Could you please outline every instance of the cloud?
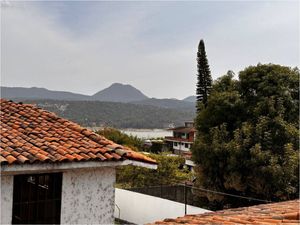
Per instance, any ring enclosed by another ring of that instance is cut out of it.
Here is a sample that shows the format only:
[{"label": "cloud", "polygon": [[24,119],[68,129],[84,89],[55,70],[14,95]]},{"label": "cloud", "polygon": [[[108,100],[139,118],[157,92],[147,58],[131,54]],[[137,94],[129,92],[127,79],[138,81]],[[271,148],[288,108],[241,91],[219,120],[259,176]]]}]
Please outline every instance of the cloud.
[{"label": "cloud", "polygon": [[[143,91],[146,95],[156,97],[172,97],[183,98],[194,93],[196,78],[196,48],[200,37],[205,39],[209,61],[215,78],[232,69],[236,72],[248,65],[260,62],[274,62],[293,66],[297,65],[299,58],[298,52],[299,44],[298,14],[293,10],[294,5],[282,5],[270,6],[265,4],[247,5],[226,5],[226,7],[216,4],[207,8],[208,3],[188,3],[185,9],[183,3],[173,3],[172,8],[166,3],[121,3],[123,4],[97,2],[96,4],[80,3],[59,3],[50,10],[48,6],[53,6],[54,3],[30,3],[24,2],[8,4],[1,9],[2,13],[2,41],[1,45],[2,84],[7,86],[44,87],[55,90],[63,90],[89,94],[93,94],[115,82],[129,83]],[[284,13],[284,9],[288,9],[291,13]],[[212,10],[218,13],[210,15]]]},{"label": "cloud", "polygon": [[176,63],[180,60],[181,56],[175,57],[177,52],[158,54],[156,56],[145,54],[141,42],[135,37],[139,29],[140,23],[144,14],[138,11],[138,15],[124,17],[120,20],[112,20],[99,27],[86,37],[77,38],[54,22],[53,18],[49,17],[34,7],[26,5],[22,7],[8,7],[3,11],[2,28],[2,84],[9,86],[35,86],[58,90],[65,90],[92,94],[106,87],[114,82],[130,83],[145,91],[149,96],[161,96],[165,91],[165,87],[157,85],[163,80],[167,82],[168,79],[161,78],[177,69]]},{"label": "cloud", "polygon": [[297,66],[299,62],[299,52],[295,49],[299,49],[299,12],[294,4],[289,4],[282,2],[274,2],[271,4],[262,2],[261,4],[253,5],[252,10],[241,9],[240,11],[235,11],[232,16],[223,20],[212,30],[208,39],[210,43],[216,44],[215,48],[213,48],[210,56],[217,60],[216,64],[220,61],[219,68],[233,69],[237,72],[250,64],[265,63],[276,63],[291,66]]}]

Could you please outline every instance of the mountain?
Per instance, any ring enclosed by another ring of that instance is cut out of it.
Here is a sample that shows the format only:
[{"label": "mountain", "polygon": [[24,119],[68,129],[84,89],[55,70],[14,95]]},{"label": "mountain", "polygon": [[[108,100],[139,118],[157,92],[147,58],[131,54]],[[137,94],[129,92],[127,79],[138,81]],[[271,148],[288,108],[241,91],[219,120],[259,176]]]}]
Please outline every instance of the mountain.
[{"label": "mountain", "polygon": [[54,91],[43,88],[31,87],[33,88],[15,87],[0,87],[1,89],[1,98],[12,99],[17,99],[15,98],[22,99],[44,99],[65,100],[87,100],[90,96],[69,92],[61,91]]},{"label": "mountain", "polygon": [[127,102],[143,100],[149,98],[137,89],[130,85],[125,85],[118,83],[114,83],[109,87],[91,96],[74,93],[70,92],[60,91],[54,91],[43,88],[31,87],[33,88],[13,87],[1,87],[1,97],[9,99],[43,99],[64,100],[72,100],[76,101],[85,100],[97,101],[118,102]]},{"label": "mountain", "polygon": [[109,87],[103,90],[98,92],[92,96],[91,97],[92,100],[102,101],[111,102],[129,102],[143,100],[148,98],[147,96],[142,93],[142,92],[130,85],[126,85],[118,83],[114,83]]},{"label": "mountain", "polygon": [[185,100],[194,96],[189,97],[184,100],[173,99],[165,99],[149,98],[140,91],[134,87],[130,85],[126,85],[118,83],[115,83],[110,86],[102,90],[91,96],[74,93],[70,92],[49,90],[44,88],[38,88],[34,87],[30,88],[16,87],[1,87],[1,97],[3,98],[15,100],[17,99],[21,101],[24,99],[38,99],[59,100],[82,101],[96,101],[115,102],[132,103],[136,105],[147,105],[159,107],[163,108],[176,109],[183,109],[194,110],[195,106],[193,101]]},{"label": "mountain", "polygon": [[185,101],[174,99],[163,99],[149,98],[144,100],[131,102],[131,103],[141,105],[149,105],[163,108],[176,109],[189,109],[193,110],[195,108],[195,104],[192,102]]},{"label": "mountain", "polygon": [[149,98],[135,88],[130,85],[125,85],[116,83],[92,96],[78,94],[69,92],[48,90],[44,88],[30,88],[8,87],[1,87],[1,97],[17,101],[36,104],[40,107],[56,113],[61,116],[79,123],[84,126],[112,126],[120,128],[164,128],[172,124],[176,126],[181,125],[186,121],[194,120],[195,114],[195,108],[194,103],[175,99],[161,99]]},{"label": "mountain", "polygon": [[182,101],[191,102],[196,102],[196,96],[192,95],[194,96],[189,96],[183,99]]}]

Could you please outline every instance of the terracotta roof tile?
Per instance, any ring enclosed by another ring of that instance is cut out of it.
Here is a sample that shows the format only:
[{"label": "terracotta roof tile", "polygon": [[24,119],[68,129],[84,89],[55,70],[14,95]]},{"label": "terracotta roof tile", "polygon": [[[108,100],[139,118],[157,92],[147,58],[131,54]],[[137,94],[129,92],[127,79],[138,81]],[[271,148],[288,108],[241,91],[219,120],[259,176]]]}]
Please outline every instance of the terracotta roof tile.
[{"label": "terracotta roof tile", "polygon": [[3,161],[4,163],[8,161],[3,157],[0,155],[0,160],[1,164]]},{"label": "terracotta roof tile", "polygon": [[17,159],[11,155],[9,155],[5,158],[9,164],[11,164],[15,162],[16,160],[17,162]]},{"label": "terracotta roof tile", "polygon": [[300,224],[299,213],[299,204],[300,202],[298,198],[297,200],[266,204],[263,204],[249,207],[237,208],[195,215],[188,215],[174,219],[169,218],[162,221],[158,221],[153,224],[217,224],[221,225],[226,224],[265,224],[263,225],[272,224],[289,224],[293,225]]},{"label": "terracotta roof tile", "polygon": [[102,160],[106,160],[106,158],[100,153],[95,154],[98,156],[96,157],[98,157]]},{"label": "terracotta roof tile", "polygon": [[23,163],[31,161],[26,157],[22,155],[20,155],[17,157],[18,161],[21,161],[19,162]]},{"label": "terracotta roof tile", "polygon": [[114,160],[118,161],[128,159],[152,164],[156,164],[155,160],[136,152],[126,147],[116,144],[102,136],[97,134],[92,131],[82,127],[75,123],[59,117],[53,113],[41,109],[29,104],[21,104],[1,99],[0,102],[1,106],[0,121],[1,132],[0,153],[0,160],[1,164],[17,164],[41,162],[45,162],[49,163],[53,162],[70,161],[89,161],[94,160],[103,161]]},{"label": "terracotta roof tile", "polygon": [[178,132],[184,132],[185,133],[190,132],[194,132],[197,130],[193,127],[177,127],[169,129],[170,130],[172,130]]}]

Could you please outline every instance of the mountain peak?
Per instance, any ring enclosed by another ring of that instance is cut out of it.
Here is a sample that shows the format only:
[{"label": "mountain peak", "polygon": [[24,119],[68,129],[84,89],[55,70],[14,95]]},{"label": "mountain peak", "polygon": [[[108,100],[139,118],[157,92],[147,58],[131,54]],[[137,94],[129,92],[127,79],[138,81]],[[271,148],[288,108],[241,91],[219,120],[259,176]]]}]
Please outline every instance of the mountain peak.
[{"label": "mountain peak", "polygon": [[114,83],[109,86],[111,87],[117,87],[122,86],[126,86],[126,84],[118,83]]},{"label": "mountain peak", "polygon": [[131,85],[127,84],[118,83],[114,83],[107,88],[106,88],[101,91],[98,92],[91,97],[95,100],[101,101],[120,102],[127,102],[143,100],[148,98],[147,96],[142,93],[142,92]]}]

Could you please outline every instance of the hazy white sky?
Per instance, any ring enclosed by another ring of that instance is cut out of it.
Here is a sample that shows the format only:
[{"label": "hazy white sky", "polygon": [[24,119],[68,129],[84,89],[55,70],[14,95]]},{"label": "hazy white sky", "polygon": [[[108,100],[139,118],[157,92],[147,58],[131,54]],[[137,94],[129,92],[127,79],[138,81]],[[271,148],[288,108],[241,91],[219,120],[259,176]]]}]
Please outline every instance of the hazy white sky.
[{"label": "hazy white sky", "polygon": [[61,2],[26,2],[4,1],[1,5],[1,86],[44,87],[53,90],[61,90],[87,94],[93,94],[115,82],[133,85],[149,97],[166,98],[182,98],[194,94],[196,81],[196,53],[199,40],[204,39],[209,62],[214,80],[231,69],[236,73],[249,65],[255,65],[259,62],[264,63],[276,63],[291,66],[299,66],[299,1],[282,1],[264,2],[260,1],[212,2],[102,2],[98,1],[86,2],[71,1]]}]

